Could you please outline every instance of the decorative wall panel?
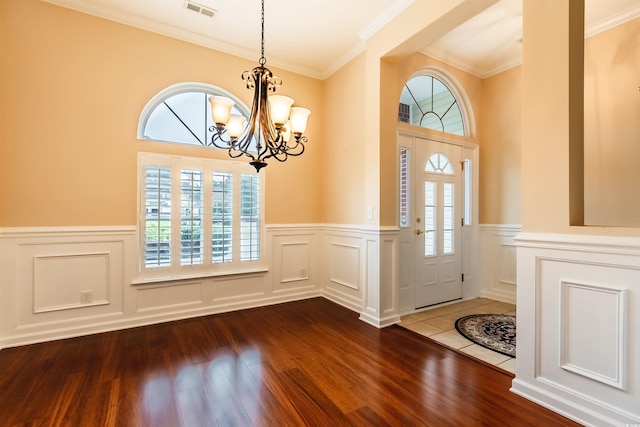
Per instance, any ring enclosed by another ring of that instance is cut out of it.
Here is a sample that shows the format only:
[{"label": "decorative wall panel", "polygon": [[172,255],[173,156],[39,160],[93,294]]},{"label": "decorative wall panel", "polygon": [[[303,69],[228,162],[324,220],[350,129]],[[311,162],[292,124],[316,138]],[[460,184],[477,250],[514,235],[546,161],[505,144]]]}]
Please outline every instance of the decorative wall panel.
[{"label": "decorative wall panel", "polygon": [[330,245],[329,280],[334,283],[351,288],[358,291],[360,280],[360,246],[333,242]]},{"label": "decorative wall panel", "polygon": [[109,304],[109,252],[91,253],[48,256],[34,256],[33,261],[33,289],[34,313],[38,313],[82,307]]},{"label": "decorative wall panel", "polygon": [[138,310],[140,312],[159,310],[177,309],[196,304],[200,304],[203,302],[202,293],[202,284],[198,282],[197,283],[179,284],[179,285],[143,287],[138,288],[137,296]]},{"label": "decorative wall panel", "polygon": [[[560,362],[562,368],[614,387],[624,389],[624,380],[627,374],[625,370],[625,330],[627,329],[625,311],[626,301],[625,290],[562,281],[561,288]],[[593,353],[595,343],[597,343],[598,351]],[[599,308],[594,312],[593,307]]]}]

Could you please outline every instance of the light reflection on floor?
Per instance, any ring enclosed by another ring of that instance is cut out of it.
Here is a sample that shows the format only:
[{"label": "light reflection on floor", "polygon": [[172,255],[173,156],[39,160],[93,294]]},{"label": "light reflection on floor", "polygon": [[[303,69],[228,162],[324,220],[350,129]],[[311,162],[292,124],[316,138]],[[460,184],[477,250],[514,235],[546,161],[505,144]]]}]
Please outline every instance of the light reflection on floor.
[{"label": "light reflection on floor", "polygon": [[[164,425],[162,420],[181,418],[188,421],[194,413],[209,419],[200,421],[205,424],[238,425],[254,425],[260,420],[263,364],[260,351],[253,348],[244,349],[239,354],[229,347],[216,352],[209,361],[187,364],[181,367],[173,378],[165,373],[150,372],[143,382],[142,388],[144,420],[150,425]],[[177,406],[180,410],[181,417],[169,416],[166,411]],[[198,420],[192,420],[198,424]]]}]

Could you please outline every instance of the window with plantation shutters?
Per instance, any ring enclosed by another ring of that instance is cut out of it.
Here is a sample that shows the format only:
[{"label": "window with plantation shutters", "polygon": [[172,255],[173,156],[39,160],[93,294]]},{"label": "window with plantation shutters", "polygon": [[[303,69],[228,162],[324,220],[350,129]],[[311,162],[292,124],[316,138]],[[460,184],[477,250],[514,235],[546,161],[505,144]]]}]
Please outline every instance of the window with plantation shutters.
[{"label": "window with plantation shutters", "polygon": [[228,263],[232,261],[233,245],[233,174],[224,172],[213,172],[212,179],[212,263]]},{"label": "window with plantation shutters", "polygon": [[258,260],[260,256],[260,231],[259,224],[260,202],[259,198],[260,190],[259,174],[242,174],[241,179],[241,203],[240,207],[241,211],[240,255],[241,260],[246,261]]},{"label": "window with plantation shutters", "polygon": [[145,153],[139,155],[140,185],[140,205],[144,210],[141,214],[141,247],[140,278],[154,278],[226,274],[261,269],[262,217],[263,178],[246,163]]},{"label": "window with plantation shutters", "polygon": [[150,166],[145,169],[144,191],[145,196],[143,228],[144,232],[144,264],[146,268],[165,267],[170,266],[171,254],[171,169],[163,166]]},{"label": "window with plantation shutters", "polygon": [[198,265],[203,263],[202,249],[203,207],[202,189],[203,183],[203,172],[199,170],[182,169],[180,175],[180,243],[181,265]]}]

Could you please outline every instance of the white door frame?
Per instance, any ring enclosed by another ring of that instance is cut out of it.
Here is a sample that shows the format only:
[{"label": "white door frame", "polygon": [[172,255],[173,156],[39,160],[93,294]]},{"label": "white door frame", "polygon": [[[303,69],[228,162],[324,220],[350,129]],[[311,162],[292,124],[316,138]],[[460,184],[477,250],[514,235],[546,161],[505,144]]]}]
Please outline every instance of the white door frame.
[{"label": "white door frame", "polygon": [[[399,158],[400,149],[404,147],[408,149],[410,158],[409,164],[412,165],[412,155],[415,151],[416,139],[426,139],[437,142],[456,145],[463,148],[463,159],[469,159],[471,164],[471,218],[463,228],[463,240],[462,269],[464,276],[464,280],[462,284],[462,300],[479,297],[479,243],[478,232],[479,212],[478,208],[479,174],[479,145],[470,137],[458,137],[427,129],[409,129],[399,128],[397,132],[397,158]],[[400,202],[399,197],[396,204],[398,215],[399,236],[398,263],[398,301],[399,311],[401,315],[415,312],[415,255],[414,220],[410,219],[407,226],[400,224],[399,211]],[[422,173],[422,171],[413,171],[410,167],[408,181],[412,186],[415,181],[415,172]],[[412,195],[414,189],[410,189],[410,213],[415,212]],[[396,177],[398,188],[400,184],[399,172]]]}]

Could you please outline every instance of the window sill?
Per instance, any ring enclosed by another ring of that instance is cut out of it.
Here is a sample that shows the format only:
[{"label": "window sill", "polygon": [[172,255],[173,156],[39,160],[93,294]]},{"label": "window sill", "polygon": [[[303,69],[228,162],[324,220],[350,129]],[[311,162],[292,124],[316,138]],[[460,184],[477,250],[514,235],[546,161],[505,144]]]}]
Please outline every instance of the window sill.
[{"label": "window sill", "polygon": [[177,276],[163,277],[159,277],[139,278],[132,281],[131,284],[135,286],[140,285],[145,285],[165,283],[178,282],[202,279],[210,279],[240,276],[261,275],[269,271],[268,267],[257,267],[257,268],[242,270],[230,270],[218,272],[204,272],[196,274],[190,274]]}]

